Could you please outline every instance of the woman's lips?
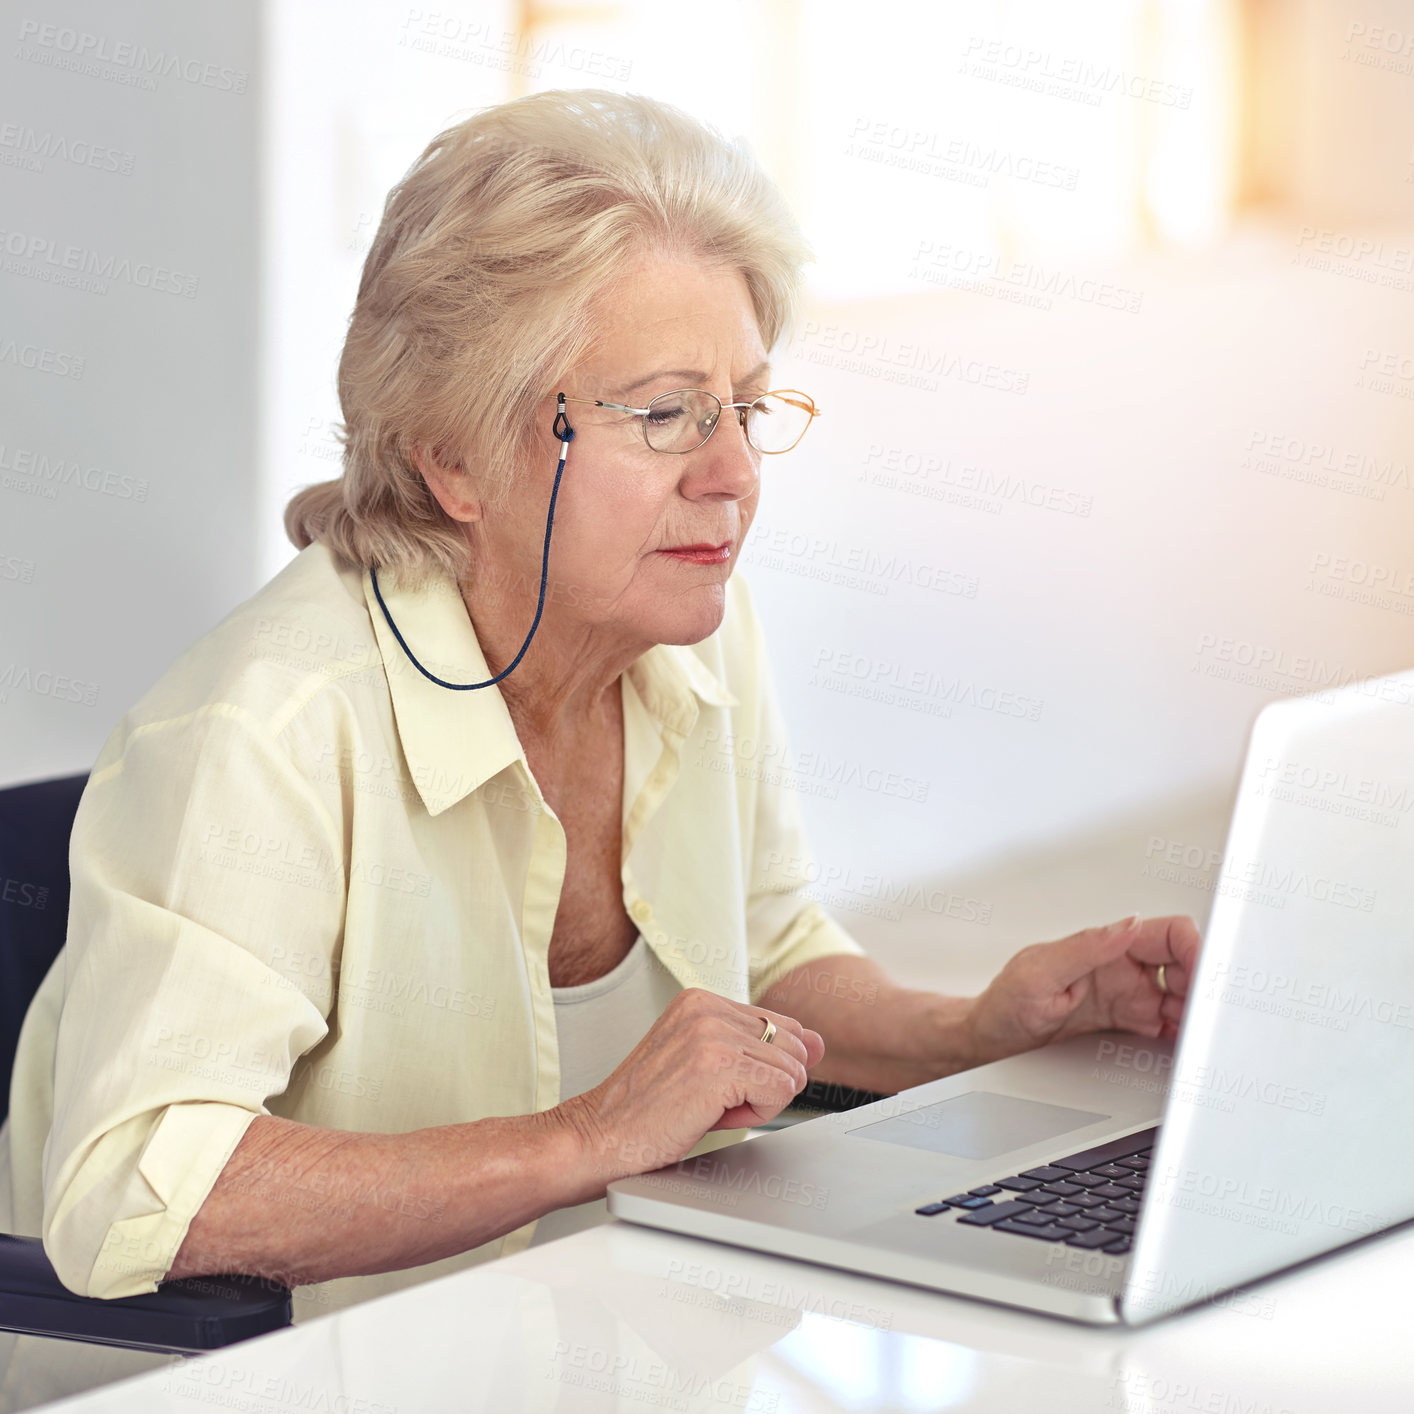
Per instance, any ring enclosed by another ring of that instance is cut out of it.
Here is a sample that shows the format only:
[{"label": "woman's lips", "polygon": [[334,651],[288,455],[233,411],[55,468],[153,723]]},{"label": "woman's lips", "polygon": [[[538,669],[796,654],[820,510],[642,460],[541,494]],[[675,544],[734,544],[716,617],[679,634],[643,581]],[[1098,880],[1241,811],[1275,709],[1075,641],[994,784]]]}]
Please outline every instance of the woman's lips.
[{"label": "woman's lips", "polygon": [[717,547],[707,547],[697,546],[668,549],[657,552],[677,560],[706,565],[729,562],[731,550],[731,541]]}]

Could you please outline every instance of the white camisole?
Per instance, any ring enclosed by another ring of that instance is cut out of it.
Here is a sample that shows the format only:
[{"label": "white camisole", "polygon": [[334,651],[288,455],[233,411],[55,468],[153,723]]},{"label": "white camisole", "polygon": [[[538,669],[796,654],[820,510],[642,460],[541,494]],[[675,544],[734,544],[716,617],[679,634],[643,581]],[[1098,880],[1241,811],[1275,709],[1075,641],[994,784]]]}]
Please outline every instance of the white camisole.
[{"label": "white camisole", "polygon": [[[577,986],[551,988],[559,1043],[562,1100],[600,1085],[638,1043],[682,987],[639,935],[622,961],[606,975]],[[546,1242],[607,1220],[606,1200],[602,1198],[550,1212],[539,1220],[530,1245]]]}]

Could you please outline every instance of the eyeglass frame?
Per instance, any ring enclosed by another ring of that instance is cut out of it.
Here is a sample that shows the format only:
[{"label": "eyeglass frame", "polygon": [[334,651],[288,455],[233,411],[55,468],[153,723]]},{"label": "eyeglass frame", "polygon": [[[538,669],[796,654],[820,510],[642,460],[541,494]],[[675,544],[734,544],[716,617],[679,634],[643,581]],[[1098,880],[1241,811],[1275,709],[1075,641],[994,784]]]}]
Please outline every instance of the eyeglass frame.
[{"label": "eyeglass frame", "polygon": [[[660,394],[649,400],[648,406],[641,409],[602,400],[560,395],[566,402],[579,402],[634,414],[639,417],[644,439],[650,450],[666,455],[682,455],[697,450],[706,443],[719,425],[721,412],[730,409],[744,409],[748,411],[764,398],[792,392],[808,402],[810,415],[799,436],[789,447],[774,452],[756,447],[746,436],[747,444],[762,455],[780,455],[795,449],[821,411],[810,396],[799,389],[783,389],[769,390],[750,402],[724,402],[707,389],[683,388]],[[648,439],[647,417],[653,403],[660,399],[688,392],[704,394],[718,402],[719,412],[706,436],[692,447],[675,451],[667,451],[654,447]],[[739,413],[739,423],[746,437],[745,414]]]}]

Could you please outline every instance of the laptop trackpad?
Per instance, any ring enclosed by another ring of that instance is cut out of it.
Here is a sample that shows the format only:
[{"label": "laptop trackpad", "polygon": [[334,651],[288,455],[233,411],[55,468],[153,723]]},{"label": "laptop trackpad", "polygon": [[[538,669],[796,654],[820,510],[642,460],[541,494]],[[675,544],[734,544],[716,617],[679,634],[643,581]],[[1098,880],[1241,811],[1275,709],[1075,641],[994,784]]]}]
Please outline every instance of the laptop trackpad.
[{"label": "laptop trackpad", "polygon": [[1106,1115],[989,1092],[967,1092],[962,1095],[847,1131],[852,1136],[894,1143],[968,1159],[987,1159],[1110,1118]]}]

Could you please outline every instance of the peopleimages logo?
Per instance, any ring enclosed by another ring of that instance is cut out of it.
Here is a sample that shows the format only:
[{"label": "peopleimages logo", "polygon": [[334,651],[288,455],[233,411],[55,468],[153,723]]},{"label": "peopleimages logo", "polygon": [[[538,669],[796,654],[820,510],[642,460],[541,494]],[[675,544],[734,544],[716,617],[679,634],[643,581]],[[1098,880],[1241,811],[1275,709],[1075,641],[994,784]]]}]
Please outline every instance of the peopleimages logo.
[{"label": "peopleimages logo", "polygon": [[81,356],[32,344],[22,344],[17,340],[0,337],[0,363],[51,374],[55,376],[80,379],[84,376],[85,359]]},{"label": "peopleimages logo", "polygon": [[822,1209],[828,1206],[829,1189],[814,1183],[775,1174],[763,1175],[756,1171],[727,1165],[710,1153],[683,1160],[674,1165],[676,1171],[688,1177],[711,1180],[716,1188],[735,1194],[750,1193],[805,1207]]},{"label": "peopleimages logo", "polygon": [[80,138],[73,138],[50,129],[40,130],[15,122],[0,123],[0,159],[7,165],[25,166],[35,171],[42,171],[46,162],[53,159],[76,166],[123,175],[131,175],[136,160],[132,153]]},{"label": "peopleimages logo", "polygon": [[1307,1019],[1335,1030],[1348,1030],[1352,1019],[1414,1030],[1414,999],[1390,997],[1376,997],[1352,989],[1338,982],[1257,966],[1219,964],[1208,977],[1206,995],[1217,996],[1225,1003]]},{"label": "peopleimages logo", "polygon": [[0,230],[0,253],[7,257],[4,266],[6,272],[55,284],[74,284],[95,293],[107,294],[107,282],[112,281],[185,298],[195,298],[200,277],[145,260],[137,260],[72,244],[61,244],[49,236],[12,230]]},{"label": "peopleimages logo", "polygon": [[1377,896],[1375,890],[1303,868],[1261,859],[1223,861],[1222,878],[1286,897],[1299,898],[1367,912],[1373,911]]},{"label": "peopleimages logo", "polygon": [[931,782],[891,770],[818,751],[796,751],[789,744],[721,730],[714,727],[706,730],[695,764],[715,766],[716,761],[754,763],[776,770],[793,785],[800,780],[817,779],[834,787],[847,786],[917,803],[926,803]]},{"label": "peopleimages logo", "polygon": [[965,706],[1032,721],[1039,721],[1044,705],[1044,700],[958,677],[950,678],[926,668],[915,669],[896,661],[823,645],[815,651],[809,685],[863,697],[872,697],[889,705],[913,705],[938,716],[951,716],[954,706]]},{"label": "peopleimages logo", "polygon": [[1057,55],[1042,49],[1001,38],[973,35],[968,40],[959,71],[964,76],[987,79],[1097,106],[1105,96],[1116,95],[1186,110],[1191,106],[1194,89],[1190,86],[1131,72],[1108,64],[1101,65],[1081,55]]},{"label": "peopleimages logo", "polygon": [[239,94],[246,92],[250,75],[245,71],[124,40],[116,41],[108,36],[24,18],[19,25],[19,44],[12,57],[41,65],[120,82],[149,91],[155,90],[159,78],[174,78],[191,84]]},{"label": "peopleimages logo", "polygon": [[60,701],[96,706],[99,684],[76,679],[44,669],[36,670],[27,665],[10,662],[0,669],[0,705],[8,702],[11,691],[26,692]]},{"label": "peopleimages logo", "polygon": [[899,342],[887,336],[807,319],[789,348],[792,356],[818,364],[936,392],[940,386],[938,378],[951,378],[960,382],[1018,395],[1026,394],[1030,373],[909,341]]},{"label": "peopleimages logo", "polygon": [[1080,175],[1079,169],[1011,150],[893,122],[856,116],[848,136],[845,154],[920,173],[963,181],[970,186],[987,187],[993,175],[1068,191],[1075,191]]},{"label": "peopleimages logo", "polygon": [[1284,787],[1313,794],[1329,795],[1341,801],[1350,801],[1401,813],[1414,809],[1414,788],[1405,782],[1394,783],[1354,774],[1327,766],[1269,756],[1258,769],[1260,784],[1268,788]]},{"label": "peopleimages logo", "polygon": [[36,493],[47,499],[57,499],[57,487],[66,486],[127,500],[147,501],[149,484],[146,479],[82,464],[79,460],[0,443],[0,486]]}]

